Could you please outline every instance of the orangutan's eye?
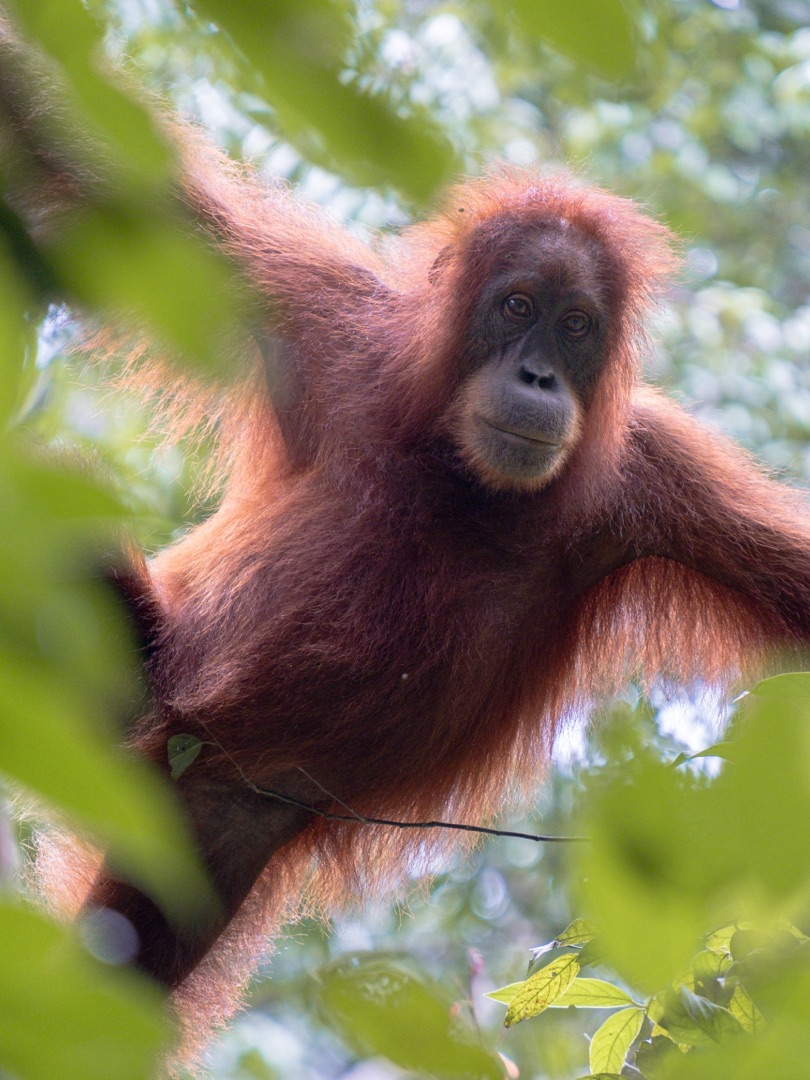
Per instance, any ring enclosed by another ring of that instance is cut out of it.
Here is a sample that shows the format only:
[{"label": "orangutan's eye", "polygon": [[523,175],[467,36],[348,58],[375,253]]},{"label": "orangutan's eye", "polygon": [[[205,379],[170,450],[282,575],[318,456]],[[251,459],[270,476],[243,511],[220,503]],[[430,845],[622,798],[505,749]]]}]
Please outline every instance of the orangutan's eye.
[{"label": "orangutan's eye", "polygon": [[503,303],[503,312],[506,317],[515,322],[524,322],[532,318],[534,314],[534,309],[533,304],[530,298],[524,294],[520,293],[515,293],[507,297]]},{"label": "orangutan's eye", "polygon": [[592,325],[592,319],[586,312],[579,310],[574,310],[567,313],[560,321],[560,327],[566,335],[572,338],[583,338],[591,331]]}]

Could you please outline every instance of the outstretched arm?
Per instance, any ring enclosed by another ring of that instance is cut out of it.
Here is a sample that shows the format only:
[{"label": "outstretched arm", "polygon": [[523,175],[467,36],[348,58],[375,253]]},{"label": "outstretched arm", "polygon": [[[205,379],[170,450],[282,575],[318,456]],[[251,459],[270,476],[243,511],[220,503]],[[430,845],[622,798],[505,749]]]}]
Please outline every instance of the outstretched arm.
[{"label": "outstretched arm", "polygon": [[[376,288],[377,263],[372,251],[315,207],[308,207],[281,185],[258,180],[255,173],[227,159],[194,127],[156,112],[155,120],[167,143],[173,144],[179,161],[177,190],[192,215],[223,246],[231,249],[258,284],[266,283],[274,297],[282,301],[301,281],[302,272],[310,271],[312,285],[328,285],[338,278],[341,290]],[[72,105],[72,94],[61,81],[57,67],[23,41],[0,10],[0,161],[3,167],[4,192],[34,226],[48,232],[58,228],[59,217],[114,192],[114,186],[121,183],[112,149],[86,130]]]},{"label": "outstretched arm", "polygon": [[708,577],[747,601],[747,617],[756,620],[761,635],[775,645],[807,645],[810,641],[810,507],[800,493],[770,479],[745,452],[697,423],[677,405],[646,389],[638,395],[631,422],[626,491],[629,496],[623,522],[634,557],[661,555]]},{"label": "outstretched arm", "polygon": [[168,127],[180,155],[182,198],[207,231],[279,308],[281,314],[294,320],[299,311],[318,322],[320,312],[356,302],[367,303],[386,290],[379,279],[380,266],[372,249],[333,220],[327,212],[295,194],[282,182],[259,177],[254,169],[238,164],[216,149],[198,129],[176,122]]},{"label": "outstretched arm", "polygon": [[[283,432],[296,460],[311,460],[345,393],[345,366],[366,363],[369,377],[357,381],[370,386],[379,366],[374,344],[384,332],[390,336],[391,315],[398,302],[380,280],[375,252],[330,219],[326,213],[299,200],[282,184],[265,182],[212,147],[195,128],[162,117],[160,126],[176,150],[178,165],[173,182],[169,176],[161,206],[167,225],[205,233],[235,264],[257,303],[251,306],[247,329],[260,345],[268,386]],[[56,74],[34,52],[18,42],[0,20],[0,169],[6,181],[0,211],[19,219],[20,229],[46,248],[87,211],[108,204],[113,211],[118,207],[120,180],[108,149],[89,138],[63,103],[69,99]]]}]

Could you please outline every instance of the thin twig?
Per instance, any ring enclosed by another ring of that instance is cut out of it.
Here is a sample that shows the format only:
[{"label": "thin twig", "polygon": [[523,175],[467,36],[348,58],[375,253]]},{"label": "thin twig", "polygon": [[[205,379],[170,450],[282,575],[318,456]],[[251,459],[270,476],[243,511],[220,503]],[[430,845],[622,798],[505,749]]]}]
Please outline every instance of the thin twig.
[{"label": "thin twig", "polygon": [[351,822],[402,829],[445,829],[501,837],[510,837],[538,842],[559,843],[586,843],[590,838],[583,836],[560,836],[528,833],[454,822],[446,822],[437,820],[414,822],[377,818],[360,814],[330,792],[300,766],[299,771],[329,798],[349,810],[349,814],[339,814],[331,812],[273,790],[259,787],[246,774],[234,757],[216,739],[211,742],[229,759],[246,784],[255,794],[291,805],[328,820]]}]

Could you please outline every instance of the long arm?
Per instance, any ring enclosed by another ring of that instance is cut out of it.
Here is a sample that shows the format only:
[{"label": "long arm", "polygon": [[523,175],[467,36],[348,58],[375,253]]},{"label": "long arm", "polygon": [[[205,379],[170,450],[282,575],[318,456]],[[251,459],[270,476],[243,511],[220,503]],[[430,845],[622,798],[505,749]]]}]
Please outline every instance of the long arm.
[{"label": "long arm", "polygon": [[319,300],[331,309],[329,294],[333,289],[365,301],[383,287],[377,277],[380,267],[372,249],[341,226],[323,210],[294,195],[283,182],[258,178],[254,170],[240,165],[215,148],[203,134],[185,124],[173,123],[169,129],[180,155],[183,199],[203,226],[267,294],[285,309],[303,305],[308,316],[317,315]]},{"label": "long arm", "polygon": [[[329,218],[327,213],[294,197],[284,184],[266,182],[227,158],[191,126],[159,116],[160,125],[175,150],[178,168],[160,203],[166,226],[202,232],[233,262],[253,299],[246,328],[259,347],[246,340],[242,349],[251,360],[244,368],[260,377],[250,380],[249,399],[253,402],[262,383],[268,391],[292,467],[309,467],[335,426],[354,427],[347,408],[339,409],[345,395],[347,366],[367,365],[355,381],[364,387],[372,386],[380,363],[379,335],[390,333],[393,294],[379,279],[380,266],[373,250]],[[65,103],[68,98],[55,73],[0,22],[0,170],[6,179],[0,210],[15,225],[33,254],[39,244],[45,248],[86,209],[108,204],[114,212],[120,200],[114,156],[85,133]],[[176,386],[182,405],[168,417],[169,430],[183,433],[186,415],[192,425],[200,415],[217,420],[230,437],[245,426],[245,410],[237,407],[233,425],[223,424],[232,404],[183,377],[174,384],[172,371],[161,368],[150,383],[153,361],[137,346],[131,375],[136,385]],[[112,351],[132,345],[131,328],[110,327],[99,339]],[[254,408],[249,423],[262,426],[260,445],[268,443],[265,416],[257,420]],[[43,280],[43,286],[58,291],[71,283]]]},{"label": "long arm", "polygon": [[[346,232],[325,213],[292,196],[285,186],[258,180],[255,173],[232,162],[191,125],[156,114],[157,126],[175,150],[179,163],[177,190],[185,206],[217,243],[230,250],[259,287],[264,286],[280,304],[304,291],[310,307],[319,288],[338,287],[342,293],[356,290],[365,295],[379,286],[375,255],[369,247]],[[55,67],[16,36],[0,11],[0,159],[4,180],[4,196],[17,205],[31,226],[47,233],[58,229],[61,216],[80,210],[83,204],[115,193],[116,161],[108,146],[85,130]]]},{"label": "long arm", "polygon": [[565,566],[574,600],[567,634],[576,658],[562,692],[577,696],[586,677],[589,694],[612,693],[631,677],[650,687],[660,681],[718,687],[734,686],[773,671],[779,654],[790,654],[789,664],[802,664],[810,651],[810,510],[800,493],[770,479],[743,450],[699,424],[675,404],[649,389],[637,391],[628,421],[621,474],[598,515],[590,515],[587,526],[571,532]]},{"label": "long arm", "polygon": [[748,619],[755,621],[758,634],[773,645],[810,645],[810,508],[800,494],[768,478],[743,451],[701,426],[673,403],[648,390],[637,398],[631,426],[626,490],[629,496],[623,522],[634,557],[659,556],[677,562],[725,587],[733,598],[744,603]]},{"label": "long arm", "polygon": [[774,653],[794,653],[793,663],[803,662],[810,648],[810,509],[800,493],[770,479],[743,450],[699,424],[675,404],[649,389],[638,390],[629,419],[621,475],[598,516],[591,516],[583,529],[573,529],[567,547],[566,570],[575,600],[570,634],[577,652],[574,672],[585,671],[592,692],[612,692],[630,676],[650,685],[659,679],[722,685],[772,670]]}]

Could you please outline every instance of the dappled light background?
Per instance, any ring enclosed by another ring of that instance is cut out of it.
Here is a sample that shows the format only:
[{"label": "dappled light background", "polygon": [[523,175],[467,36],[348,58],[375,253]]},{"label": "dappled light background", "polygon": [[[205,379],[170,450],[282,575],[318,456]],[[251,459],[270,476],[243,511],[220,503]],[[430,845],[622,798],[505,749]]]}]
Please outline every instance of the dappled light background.
[{"label": "dappled light background", "polygon": [[[647,374],[701,418],[744,444],[786,481],[804,485],[810,471],[810,0],[654,0],[600,5],[609,20],[600,39],[595,4],[579,0],[574,33],[559,3],[407,0],[302,0],[299,11],[310,20],[302,41],[285,40],[286,3],[175,3],[170,0],[87,0],[107,61],[204,129],[234,158],[250,160],[266,176],[286,179],[370,241],[378,230],[392,232],[431,205],[442,182],[504,162],[541,171],[563,167],[643,204],[683,237],[684,270],[654,328]],[[395,1049],[357,1037],[353,1017],[339,1007],[340,962],[367,949],[401,954],[420,977],[437,982],[473,1029],[478,1028],[524,1078],[582,1076],[587,1053],[581,1013],[528,1022],[502,1035],[503,1007],[482,994],[524,976],[530,947],[554,937],[574,916],[560,847],[499,838],[391,906],[341,914],[330,929],[302,924],[288,931],[272,959],[271,978],[256,983],[250,1007],[212,1052],[209,1069],[217,1079],[390,1080],[427,1074],[398,1066]],[[24,381],[14,388],[14,421],[44,440],[92,454],[116,494],[90,510],[114,529],[126,517],[147,549],[157,549],[210,512],[195,482],[205,463],[205,437],[180,447],[164,447],[143,406],[103,385],[95,369],[67,359],[79,334],[69,309],[51,306],[30,323]],[[565,834],[583,787],[616,751],[608,734],[621,718],[626,747],[643,745],[664,759],[708,745],[720,736],[727,710],[696,693],[643,700],[632,686],[620,702],[567,733],[553,772],[539,787],[536,810],[523,827]],[[693,770],[717,772],[708,759]],[[173,343],[194,350],[191,337]]]}]

